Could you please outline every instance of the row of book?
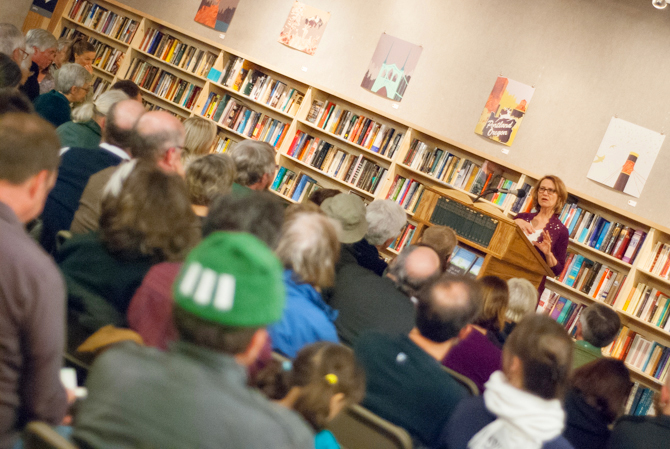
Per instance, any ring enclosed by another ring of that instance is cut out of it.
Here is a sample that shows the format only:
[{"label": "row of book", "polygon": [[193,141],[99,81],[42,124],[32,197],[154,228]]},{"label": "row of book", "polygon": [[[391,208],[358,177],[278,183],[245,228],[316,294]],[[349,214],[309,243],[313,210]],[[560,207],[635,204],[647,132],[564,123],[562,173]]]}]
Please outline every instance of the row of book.
[{"label": "row of book", "polygon": [[669,317],[670,307],[670,298],[664,293],[654,288],[643,283],[638,283],[635,289],[631,289],[629,294],[625,301],[619,301],[619,304],[615,304],[616,308],[636,317],[641,320],[670,332],[670,322]]},{"label": "row of book", "polygon": [[644,231],[634,229],[621,223],[612,222],[599,215],[581,208],[575,203],[566,203],[559,216],[561,221],[568,229],[570,238],[578,242],[610,255],[627,263],[633,263],[647,235]]},{"label": "row of book", "polygon": [[92,82],[92,99],[95,100],[103,93],[107,91],[111,86],[111,82],[95,75]]},{"label": "row of book", "polygon": [[643,267],[644,270],[665,279],[670,279],[670,245],[659,242],[658,241],[653,250],[649,255]]},{"label": "row of book", "polygon": [[76,0],[73,4],[68,14],[69,18],[111,38],[121,41],[127,44],[131,42],[140,22],[117,14],[87,0]]},{"label": "row of book", "polygon": [[286,154],[303,162],[321,171],[334,178],[359,188],[374,195],[382,185],[388,170],[367,158],[362,154],[357,156],[347,152],[322,139],[314,137],[300,130],[296,134]]},{"label": "row of book", "polygon": [[282,166],[279,169],[270,189],[297,202],[301,202],[319,188],[317,181],[303,173],[296,174],[294,171]]},{"label": "row of book", "polygon": [[75,29],[64,28],[61,37],[73,40],[73,41],[80,37],[83,37],[96,48],[96,54],[92,65],[115,75],[119,68],[125,54],[124,52],[108,45]]},{"label": "row of book", "polygon": [[425,189],[425,187],[419,182],[413,179],[404,177],[399,175],[396,175],[387,195],[386,199],[390,199],[399,204],[407,211],[411,213],[415,212]]},{"label": "row of book", "polygon": [[526,196],[517,196],[515,200],[510,209],[511,212],[515,214],[522,213],[530,213],[533,208],[533,200],[530,194],[532,188],[530,184],[525,183],[518,189],[526,191]]},{"label": "row of book", "polygon": [[235,142],[230,139],[230,138],[223,136],[217,135],[217,137],[216,141],[214,145],[214,152],[219,153],[225,153]]},{"label": "row of book", "polygon": [[643,386],[638,382],[634,382],[628,400],[625,405],[624,410],[624,415],[643,416],[649,415],[652,416],[656,415],[653,400],[655,394],[654,390]]},{"label": "row of book", "polygon": [[314,100],[307,116],[307,121],[316,125],[315,126],[352,143],[363,147],[373,152],[378,153],[389,158],[393,158],[402,140],[402,133],[397,133],[394,128],[349,110],[345,109],[341,106],[329,101],[326,105],[323,101]]},{"label": "row of book", "polygon": [[173,74],[140,59],[134,59],[127,71],[126,78],[134,82],[139,86],[153,93],[158,96],[185,108],[190,110],[194,105],[202,88],[180,78]]},{"label": "row of book", "polygon": [[249,138],[269,143],[276,148],[280,146],[287,132],[289,125],[260,112],[254,110],[229,95],[220,95],[212,92],[205,103],[201,115],[216,122],[223,127]]},{"label": "row of book", "polygon": [[205,77],[216,61],[217,55],[210,52],[185,43],[177,38],[168,34],[161,32],[154,28],[149,28],[144,37],[140,45],[139,49],[144,52],[152,55],[185,71],[200,77]]},{"label": "row of book", "polygon": [[609,304],[613,303],[621,288],[625,279],[625,274],[599,262],[591,260],[578,253],[568,252],[563,270],[558,277],[559,282],[575,289],[595,299]]},{"label": "row of book", "polygon": [[628,366],[633,368],[659,380],[665,382],[670,365],[668,361],[670,358],[670,348],[645,338],[640,334],[631,330],[626,326],[623,325],[612,344],[603,349],[603,355],[615,358],[624,361]]},{"label": "row of book", "polygon": [[576,332],[576,326],[580,315],[585,307],[582,303],[572,301],[547,288],[545,288],[539,300],[538,305],[537,312],[544,314],[549,316],[560,324],[564,326],[569,335],[574,336]]},{"label": "row of book", "polygon": [[416,226],[408,222],[402,229],[396,240],[391,243],[388,248],[397,252],[403,251],[401,250],[410,245],[413,237],[416,230]]}]

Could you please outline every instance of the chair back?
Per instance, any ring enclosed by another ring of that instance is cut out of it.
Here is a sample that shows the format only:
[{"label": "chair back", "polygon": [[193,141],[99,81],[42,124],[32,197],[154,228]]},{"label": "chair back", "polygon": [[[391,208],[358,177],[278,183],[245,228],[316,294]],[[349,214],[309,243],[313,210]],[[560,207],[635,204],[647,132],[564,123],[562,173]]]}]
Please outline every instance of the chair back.
[{"label": "chair back", "polygon": [[43,422],[34,421],[28,424],[24,433],[24,449],[78,449],[75,445],[59,434],[50,426]]},{"label": "chair back", "polygon": [[329,423],[328,428],[334,435],[343,448],[350,449],[412,449],[413,445],[411,437],[406,430],[391,423],[359,405],[352,405],[343,410],[334,420]]},{"label": "chair back", "polygon": [[469,393],[473,396],[478,396],[480,393],[479,389],[475,383],[469,378],[449,368],[442,366],[443,369],[447,372],[459,383],[467,389]]}]

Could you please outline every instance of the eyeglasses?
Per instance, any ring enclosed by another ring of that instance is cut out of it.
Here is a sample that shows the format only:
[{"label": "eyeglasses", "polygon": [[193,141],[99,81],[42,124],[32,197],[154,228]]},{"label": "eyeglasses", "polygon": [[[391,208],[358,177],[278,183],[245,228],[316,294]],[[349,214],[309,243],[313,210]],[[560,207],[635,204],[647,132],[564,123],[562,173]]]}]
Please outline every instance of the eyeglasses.
[{"label": "eyeglasses", "polygon": [[22,58],[22,60],[26,60],[30,55],[27,51],[21,48],[19,48],[19,49],[23,55]]},{"label": "eyeglasses", "polygon": [[83,87],[79,87],[79,89],[81,89],[85,91],[87,94],[90,91],[91,87],[91,85],[90,85]]},{"label": "eyeglasses", "polygon": [[538,193],[547,193],[551,195],[556,193],[556,190],[551,188],[543,187],[539,187],[538,189]]}]

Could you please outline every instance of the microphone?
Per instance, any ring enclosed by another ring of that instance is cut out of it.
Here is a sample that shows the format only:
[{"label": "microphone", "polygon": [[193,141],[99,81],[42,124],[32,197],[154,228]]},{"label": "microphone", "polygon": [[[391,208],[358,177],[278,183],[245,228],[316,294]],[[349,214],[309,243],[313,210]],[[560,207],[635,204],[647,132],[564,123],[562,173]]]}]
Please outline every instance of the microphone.
[{"label": "microphone", "polygon": [[526,190],[520,189],[507,189],[501,188],[499,189],[493,189],[490,191],[494,192],[505,193],[513,195],[518,197],[519,198],[524,198],[527,194]]}]

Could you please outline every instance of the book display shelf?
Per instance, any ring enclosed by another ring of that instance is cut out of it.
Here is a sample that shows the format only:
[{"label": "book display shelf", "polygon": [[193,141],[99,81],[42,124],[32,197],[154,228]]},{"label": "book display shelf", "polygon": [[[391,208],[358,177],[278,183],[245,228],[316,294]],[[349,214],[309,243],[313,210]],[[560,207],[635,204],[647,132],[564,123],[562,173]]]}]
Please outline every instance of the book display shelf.
[{"label": "book display shelf", "polygon": [[[540,176],[367,105],[362,102],[285,75],[281,71],[238,52],[112,0],[69,0],[61,17],[56,17],[55,35],[75,37],[82,34],[97,47],[94,69],[94,95],[98,95],[119,79],[131,79],[142,87],[143,100],[149,110],[165,110],[183,119],[196,115],[212,121],[219,127],[216,148],[221,152],[245,138],[268,142],[276,148],[278,171],[270,190],[289,203],[301,202],[317,188],[332,188],[358,195],[367,203],[377,199],[393,199],[406,210],[409,222],[398,239],[383,252],[392,259],[404,246],[417,241],[429,223],[413,218],[427,188],[445,197],[474,199],[489,186],[530,191]],[[580,307],[599,301],[612,305],[623,321],[620,344],[609,349],[613,355],[625,360],[638,383],[658,390],[670,362],[670,241],[670,230],[569,188],[572,200],[560,216],[571,231],[569,250],[572,255],[563,276],[548,279],[541,307],[568,327],[573,327]],[[521,199],[505,194],[489,194],[478,200],[508,219],[533,207],[528,197]],[[643,342],[650,341],[649,360],[640,361]],[[459,236],[460,243],[478,253],[477,246]]]}]

